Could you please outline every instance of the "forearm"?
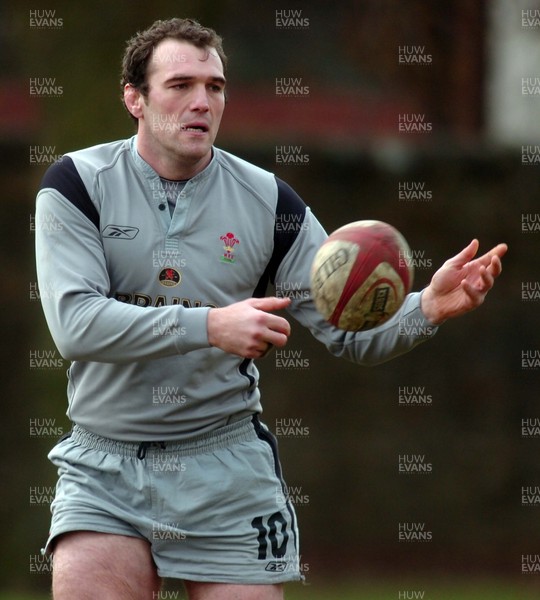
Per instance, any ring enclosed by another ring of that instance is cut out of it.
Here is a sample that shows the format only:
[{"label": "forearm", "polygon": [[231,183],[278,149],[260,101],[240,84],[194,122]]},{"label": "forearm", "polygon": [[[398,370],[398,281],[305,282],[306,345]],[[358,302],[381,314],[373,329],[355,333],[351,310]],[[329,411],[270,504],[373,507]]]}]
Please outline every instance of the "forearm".
[{"label": "forearm", "polygon": [[420,307],[421,293],[413,293],[408,296],[399,311],[384,324],[368,331],[360,332],[348,332],[340,330],[326,323],[309,303],[305,303],[295,311],[296,316],[310,328],[314,336],[327,346],[329,351],[334,355],[364,366],[374,366],[388,361],[408,352],[423,342],[434,336],[438,328],[425,317]]},{"label": "forearm", "polygon": [[188,352],[196,349],[208,347],[206,324],[208,308],[186,308],[175,306],[157,308],[128,305],[115,300],[87,294],[63,295],[53,302],[44,301],[44,311],[51,334],[61,355],[68,360],[119,363],[154,359]]}]

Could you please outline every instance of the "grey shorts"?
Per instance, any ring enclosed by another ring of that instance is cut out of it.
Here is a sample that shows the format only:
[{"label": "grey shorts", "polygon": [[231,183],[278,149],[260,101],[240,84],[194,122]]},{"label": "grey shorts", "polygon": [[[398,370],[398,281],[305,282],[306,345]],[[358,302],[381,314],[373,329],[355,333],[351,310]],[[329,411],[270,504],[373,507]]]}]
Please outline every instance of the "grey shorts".
[{"label": "grey shorts", "polygon": [[55,537],[63,533],[84,530],[131,536],[148,540],[160,576],[205,582],[219,582],[245,584],[270,584],[301,579],[296,518],[282,479],[275,438],[257,417],[242,420],[185,442],[144,444],[119,442],[101,437],[75,426],[69,438],[62,440],[50,451],[49,458],[58,468],[59,477],[55,498],[51,506],[52,522],[46,552],[53,550]]}]

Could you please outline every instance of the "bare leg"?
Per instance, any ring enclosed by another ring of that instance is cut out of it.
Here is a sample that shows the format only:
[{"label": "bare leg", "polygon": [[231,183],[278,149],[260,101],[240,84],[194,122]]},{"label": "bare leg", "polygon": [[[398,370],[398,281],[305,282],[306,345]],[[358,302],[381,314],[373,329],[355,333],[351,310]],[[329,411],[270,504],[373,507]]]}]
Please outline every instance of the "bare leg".
[{"label": "bare leg", "polygon": [[188,593],[189,600],[284,600],[283,587],[281,584],[269,585],[244,585],[213,583],[205,583],[190,581],[185,581],[185,586]]},{"label": "bare leg", "polygon": [[53,600],[151,600],[156,597],[160,587],[160,581],[150,551],[150,546],[146,540],[127,536],[106,534],[86,531],[63,534],[56,543],[53,556]]}]

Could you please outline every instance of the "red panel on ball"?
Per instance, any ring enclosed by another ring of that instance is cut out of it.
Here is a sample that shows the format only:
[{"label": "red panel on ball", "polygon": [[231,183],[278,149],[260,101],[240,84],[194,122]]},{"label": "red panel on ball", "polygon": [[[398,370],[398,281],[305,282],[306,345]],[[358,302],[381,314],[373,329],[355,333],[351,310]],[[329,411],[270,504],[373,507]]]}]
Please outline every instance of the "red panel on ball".
[{"label": "red panel on ball", "polygon": [[[337,326],[343,310],[362,283],[375,269],[382,262],[387,262],[399,275],[402,280],[406,291],[410,290],[411,283],[409,269],[400,257],[400,253],[403,248],[397,242],[396,234],[400,235],[395,229],[385,223],[375,222],[369,226],[359,225],[337,230],[327,239],[349,241],[361,247],[342,293],[333,313],[329,320],[333,324]],[[397,291],[391,281],[385,277],[384,282],[391,286],[397,295]],[[375,285],[382,283],[380,279]],[[368,295],[372,288],[365,294]]]}]

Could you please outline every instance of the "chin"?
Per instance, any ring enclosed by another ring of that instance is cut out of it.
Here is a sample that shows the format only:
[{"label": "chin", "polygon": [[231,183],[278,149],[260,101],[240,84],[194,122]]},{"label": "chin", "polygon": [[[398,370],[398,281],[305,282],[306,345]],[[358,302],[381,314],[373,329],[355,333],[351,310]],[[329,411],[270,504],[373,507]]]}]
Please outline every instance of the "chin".
[{"label": "chin", "polygon": [[188,149],[187,150],[185,146],[181,146],[176,153],[179,160],[195,164],[205,160],[206,159],[210,160],[211,156],[211,147],[207,147],[203,149]]}]

